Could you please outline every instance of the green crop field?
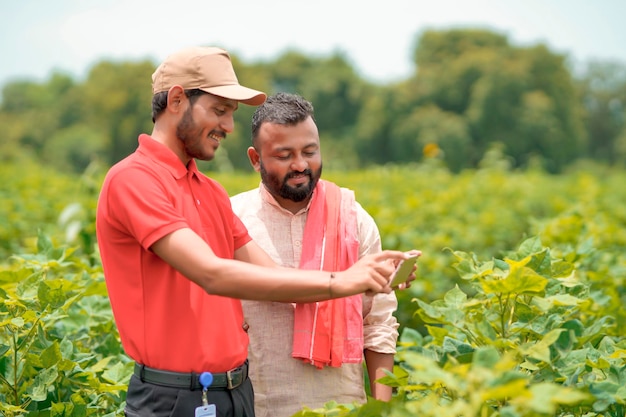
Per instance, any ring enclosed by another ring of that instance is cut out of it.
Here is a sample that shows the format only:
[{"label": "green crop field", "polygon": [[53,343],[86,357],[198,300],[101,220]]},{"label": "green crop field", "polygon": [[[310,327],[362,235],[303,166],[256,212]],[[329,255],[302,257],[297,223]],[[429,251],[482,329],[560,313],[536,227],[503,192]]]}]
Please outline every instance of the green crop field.
[{"label": "green crop field", "polygon": [[[396,389],[392,402],[383,403],[370,399],[366,405],[328,403],[325,409],[300,411],[303,416],[623,416],[626,409],[626,340],[624,336],[626,288],[626,172],[597,166],[581,166],[556,176],[540,171],[512,171],[498,160],[475,170],[453,174],[431,161],[423,164],[379,167],[360,171],[323,173],[325,178],[355,190],[357,198],[377,221],[385,249],[421,249],[417,278],[410,289],[398,292],[401,333],[394,373],[383,380]],[[0,415],[9,416],[123,416],[124,391],[133,365],[121,349],[109,306],[95,239],[94,219],[97,196],[104,171],[93,166],[83,176],[68,177],[32,163],[0,165]],[[211,173],[231,194],[258,186],[257,173]]]}]

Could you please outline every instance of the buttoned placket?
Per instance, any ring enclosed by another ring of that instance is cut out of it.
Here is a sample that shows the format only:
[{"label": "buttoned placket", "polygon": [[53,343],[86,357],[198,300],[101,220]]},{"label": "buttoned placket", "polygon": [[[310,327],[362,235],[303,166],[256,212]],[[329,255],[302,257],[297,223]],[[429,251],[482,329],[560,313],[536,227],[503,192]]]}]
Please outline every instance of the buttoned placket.
[{"label": "buttoned placket", "polygon": [[[202,194],[203,190],[195,173],[192,169],[186,176],[187,185],[190,195],[191,196],[185,197],[190,199],[195,210],[193,214],[195,219],[189,223],[197,234],[204,238],[204,233],[202,217],[203,203],[206,204],[206,196]],[[191,206],[187,207],[191,210]]]}]

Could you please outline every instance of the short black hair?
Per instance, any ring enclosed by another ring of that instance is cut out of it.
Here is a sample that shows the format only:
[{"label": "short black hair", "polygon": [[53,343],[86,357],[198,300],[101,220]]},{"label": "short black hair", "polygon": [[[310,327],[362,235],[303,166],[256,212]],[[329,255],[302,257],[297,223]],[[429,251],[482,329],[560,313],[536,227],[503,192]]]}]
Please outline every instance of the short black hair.
[{"label": "short black hair", "polygon": [[[152,118],[153,124],[157,117],[164,111],[167,106],[167,102],[168,92],[165,91],[154,94],[152,100]],[[190,89],[185,90],[185,94],[190,100],[192,106],[200,95],[204,94],[209,94],[199,89]]]},{"label": "short black hair", "polygon": [[310,117],[314,120],[314,108],[311,102],[296,94],[280,92],[268,97],[265,102],[256,108],[252,118],[252,141],[254,145],[258,135],[261,125],[266,122],[284,125],[294,125],[303,121]]}]

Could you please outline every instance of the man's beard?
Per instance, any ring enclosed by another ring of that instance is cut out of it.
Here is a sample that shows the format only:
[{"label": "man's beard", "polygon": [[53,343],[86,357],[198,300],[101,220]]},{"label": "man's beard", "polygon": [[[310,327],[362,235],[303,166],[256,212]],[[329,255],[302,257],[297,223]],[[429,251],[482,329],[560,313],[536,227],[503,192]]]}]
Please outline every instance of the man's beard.
[{"label": "man's beard", "polygon": [[208,156],[203,152],[202,145],[201,129],[198,128],[195,123],[192,116],[192,109],[190,106],[185,112],[181,120],[176,127],[176,136],[183,144],[186,152],[189,157],[201,160],[211,160],[213,156]]},{"label": "man's beard", "polygon": [[[284,199],[287,199],[296,202],[300,202],[310,197],[321,176],[322,168],[321,163],[319,168],[314,174],[312,170],[308,169],[301,172],[289,172],[282,180],[275,175],[267,172],[262,161],[260,164],[260,172],[263,184],[266,186],[272,195],[277,195]],[[309,183],[298,187],[292,187],[287,184],[287,181],[291,178],[304,174],[309,177]]]}]

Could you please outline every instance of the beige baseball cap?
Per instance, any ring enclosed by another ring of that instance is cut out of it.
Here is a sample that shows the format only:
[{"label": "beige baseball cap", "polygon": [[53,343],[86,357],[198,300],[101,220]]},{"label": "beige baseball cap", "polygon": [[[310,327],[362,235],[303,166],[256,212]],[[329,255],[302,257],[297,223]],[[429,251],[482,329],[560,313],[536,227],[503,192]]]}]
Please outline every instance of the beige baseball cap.
[{"label": "beige baseball cap", "polygon": [[229,54],[225,50],[215,47],[189,47],[170,55],[160,64],[152,75],[152,86],[153,94],[169,90],[173,85],[179,85],[186,89],[199,89],[218,96],[234,100],[250,105],[261,105],[266,99],[266,93],[239,85]]}]

